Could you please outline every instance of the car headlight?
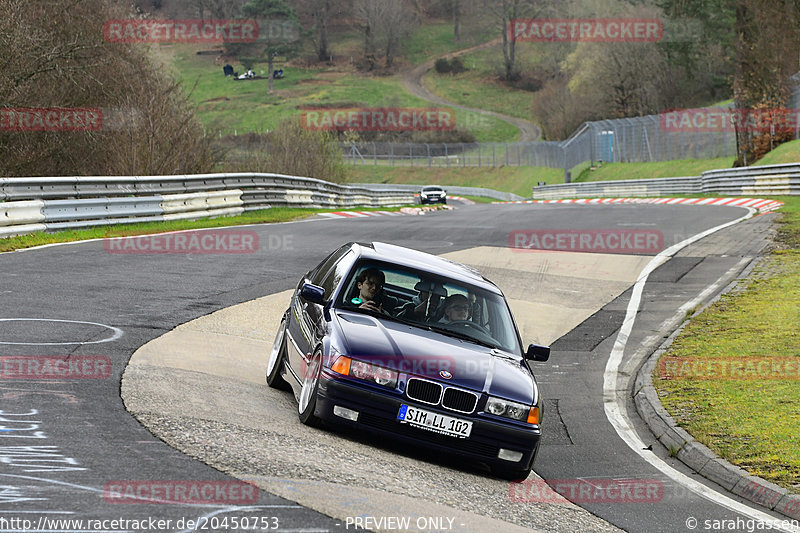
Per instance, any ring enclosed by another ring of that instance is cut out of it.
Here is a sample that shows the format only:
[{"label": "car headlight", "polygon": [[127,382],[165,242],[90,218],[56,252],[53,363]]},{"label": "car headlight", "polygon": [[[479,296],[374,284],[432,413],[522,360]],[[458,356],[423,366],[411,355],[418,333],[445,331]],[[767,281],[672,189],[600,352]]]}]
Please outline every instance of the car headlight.
[{"label": "car headlight", "polygon": [[398,377],[398,372],[366,362],[352,359],[345,356],[339,356],[332,366],[332,370],[340,374],[367,381],[386,387],[393,388],[397,387]]},{"label": "car headlight", "polygon": [[494,397],[490,397],[487,402],[485,411],[491,414],[502,417],[533,424],[539,424],[539,411],[538,407],[519,403]]}]

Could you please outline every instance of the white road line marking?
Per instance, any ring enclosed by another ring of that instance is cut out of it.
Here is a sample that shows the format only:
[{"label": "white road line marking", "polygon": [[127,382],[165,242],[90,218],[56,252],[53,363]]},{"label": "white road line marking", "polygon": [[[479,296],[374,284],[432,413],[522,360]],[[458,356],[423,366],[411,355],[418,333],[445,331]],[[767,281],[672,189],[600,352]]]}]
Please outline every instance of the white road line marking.
[{"label": "white road line marking", "polygon": [[[686,246],[704,237],[752,217],[757,210],[748,207],[748,214],[735,220],[707,230],[674,245],[658,254],[646,265],[634,286],[623,323],[616,340],[604,372],[603,399],[606,416],[617,433],[632,450],[658,470],[668,477],[704,498],[726,508],[754,519],[775,524],[775,518],[771,515],[742,503],[712,489],[677,470],[655,455],[645,450],[646,446],[635,431],[626,414],[623,405],[619,400],[616,387],[623,355],[629,337],[638,311],[644,286],[650,274],[673,255]],[[790,526],[789,528],[774,528],[781,531],[800,532],[800,528]]]},{"label": "white road line marking", "polygon": [[36,318],[1,318],[0,322],[27,321],[52,322],[82,324],[86,324],[103,327],[111,330],[114,333],[109,337],[95,341],[56,342],[16,342],[0,341],[0,344],[9,345],[27,345],[32,346],[53,345],[74,345],[95,344],[115,341],[124,334],[123,330],[112,326],[93,322],[58,319]]}]

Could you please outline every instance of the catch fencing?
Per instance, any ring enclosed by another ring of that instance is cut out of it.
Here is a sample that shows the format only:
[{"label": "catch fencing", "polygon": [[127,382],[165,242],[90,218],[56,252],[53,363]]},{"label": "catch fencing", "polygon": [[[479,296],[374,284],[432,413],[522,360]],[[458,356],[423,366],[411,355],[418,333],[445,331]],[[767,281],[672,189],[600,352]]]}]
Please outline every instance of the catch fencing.
[{"label": "catch fencing", "polygon": [[353,165],[375,165],[439,168],[467,167],[529,166],[564,169],[566,173],[582,163],[609,162],[640,162],[731,157],[736,155],[736,134],[725,127],[722,131],[667,131],[659,114],[641,117],[590,122],[585,123],[565,141],[537,141],[525,143],[382,143],[368,142],[339,144],[345,161]]},{"label": "catch fencing", "polygon": [[[708,120],[717,121],[712,125],[705,124],[698,128],[695,123],[688,126],[670,123],[670,112],[637,117],[585,122],[568,139],[561,141],[538,141],[523,143],[339,143],[346,163],[356,165],[410,166],[435,168],[460,167],[531,166],[564,169],[566,182],[570,181],[570,171],[582,163],[609,162],[645,162],[694,159],[731,158],[736,156],[736,134],[733,126],[735,110],[730,105],[698,110],[685,110],[690,113],[697,111],[708,114]],[[800,109],[800,85],[793,89],[790,111],[796,114]],[[794,116],[794,139],[800,138],[800,117]]]}]

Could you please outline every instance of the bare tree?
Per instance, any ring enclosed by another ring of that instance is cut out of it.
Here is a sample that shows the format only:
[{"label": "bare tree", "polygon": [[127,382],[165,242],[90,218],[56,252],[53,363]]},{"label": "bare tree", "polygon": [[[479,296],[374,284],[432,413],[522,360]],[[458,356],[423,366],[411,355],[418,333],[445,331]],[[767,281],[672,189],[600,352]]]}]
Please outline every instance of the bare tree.
[{"label": "bare tree", "polygon": [[598,116],[613,117],[628,117],[657,113],[667,105],[666,97],[669,93],[670,77],[675,76],[660,49],[656,43],[609,43],[583,42],[578,44],[565,61],[565,70],[571,77],[569,86],[573,94],[592,103],[597,110]]},{"label": "bare tree", "polygon": [[312,177],[338,183],[346,181],[347,173],[342,152],[332,133],[305,129],[297,118],[285,120],[266,136],[259,139],[257,151],[244,162],[240,163],[234,170],[278,173],[306,177]]},{"label": "bare tree", "polygon": [[409,0],[357,0],[354,4],[354,13],[364,33],[364,55],[370,65],[370,69],[374,68],[377,61],[376,57],[379,52],[383,53],[386,68],[391,68],[398,53],[403,43],[409,36],[418,22],[418,13]]},{"label": "bare tree", "polygon": [[[161,68],[152,63],[142,48],[133,45],[105,42],[97,30],[108,20],[132,16],[109,5],[106,0],[38,0],[0,0],[0,8],[5,15],[0,20],[0,47],[9,52],[0,57],[0,100],[8,113],[17,108],[89,108],[104,117],[101,125],[81,131],[0,131],[0,173],[6,175],[54,175],[184,173],[208,171],[214,166],[214,155],[204,137],[193,110],[177,83],[165,76]],[[137,118],[114,125],[105,120],[110,114]]]},{"label": "bare tree", "polygon": [[[787,106],[790,100],[789,79],[798,69],[798,55],[800,51],[800,2],[796,0],[777,2],[769,0],[739,0],[735,6],[737,39],[734,72],[734,95],[735,107],[742,112],[759,114],[759,121],[770,115],[777,116],[776,110]],[[793,133],[777,118],[773,127],[768,132],[747,126],[737,129],[739,157],[736,163],[746,165],[758,159],[775,146],[793,138]]]},{"label": "bare tree", "polygon": [[194,0],[193,3],[197,7],[199,16],[203,18],[207,15],[215,19],[226,19],[236,17],[241,11],[243,4],[242,0]]},{"label": "bare tree", "polygon": [[502,36],[503,66],[503,80],[512,81],[518,79],[519,75],[516,63],[516,35],[509,31],[510,24],[516,19],[534,16],[537,4],[536,0],[483,0],[482,10],[487,16],[491,17]]}]

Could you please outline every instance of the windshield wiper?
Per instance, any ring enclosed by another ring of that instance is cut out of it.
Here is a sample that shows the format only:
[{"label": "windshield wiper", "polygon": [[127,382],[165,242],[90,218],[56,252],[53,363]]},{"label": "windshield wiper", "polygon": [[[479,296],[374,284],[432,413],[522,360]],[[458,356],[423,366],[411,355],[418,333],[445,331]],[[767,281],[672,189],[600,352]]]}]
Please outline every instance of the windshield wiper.
[{"label": "windshield wiper", "polygon": [[427,324],[429,325],[425,326],[427,330],[438,332],[446,335],[464,340],[495,349],[500,349],[500,347],[486,341],[481,340],[466,334],[449,329]]},{"label": "windshield wiper", "polygon": [[374,317],[378,318],[387,319],[400,323],[415,326],[420,325],[416,322],[413,322],[384,312],[374,311],[367,308],[363,308],[357,307],[353,308],[345,307],[340,308],[341,309],[347,311],[356,312],[362,314],[367,314]]}]

